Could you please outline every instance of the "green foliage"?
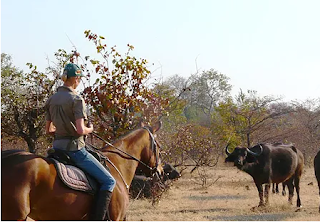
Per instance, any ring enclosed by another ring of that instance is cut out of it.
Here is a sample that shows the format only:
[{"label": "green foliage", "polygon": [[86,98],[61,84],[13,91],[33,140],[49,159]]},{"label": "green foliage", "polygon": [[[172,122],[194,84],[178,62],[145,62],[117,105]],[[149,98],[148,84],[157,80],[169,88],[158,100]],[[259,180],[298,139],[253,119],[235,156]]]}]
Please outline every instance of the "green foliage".
[{"label": "green foliage", "polygon": [[183,110],[186,104],[186,101],[179,96],[175,89],[165,83],[162,84],[156,84],[154,88],[153,87],[152,92],[158,95],[162,98],[167,101],[167,105],[164,110],[161,117],[165,124],[164,128],[166,129],[164,130],[174,131],[175,127],[175,126],[186,123],[186,119],[183,113]]},{"label": "green foliage", "polygon": [[[229,94],[230,87],[227,83],[227,77],[221,74],[218,75],[215,71],[211,70],[195,76],[187,80],[176,75],[165,81],[161,89],[162,91],[166,89],[171,90],[171,94],[179,103],[175,112],[170,112],[170,116],[164,118],[165,130],[161,131],[158,135],[161,139],[162,150],[165,155],[163,155],[164,160],[180,166],[192,166],[200,173],[203,166],[211,166],[215,165],[225,145],[223,140],[219,138],[220,135],[206,126],[210,124],[211,119],[207,114],[214,111],[215,104]],[[214,95],[219,95],[219,98],[214,97]]]},{"label": "green foliage", "polygon": [[209,71],[204,71],[200,74],[195,74],[191,76],[189,85],[190,91],[186,95],[186,99],[188,100],[188,104],[185,109],[185,114],[189,120],[195,121],[200,123],[206,126],[211,120],[211,115],[218,103],[225,100],[229,95],[231,90],[231,86],[228,82],[229,78],[223,74],[219,73],[213,69],[207,70]]},{"label": "green foliage", "polygon": [[[236,143],[248,146],[251,146],[253,141],[251,137],[255,131],[259,130],[268,120],[276,118],[280,116],[289,112],[287,109],[283,110],[274,110],[270,108],[272,104],[279,100],[272,97],[267,96],[262,98],[258,97],[256,91],[252,91],[248,90],[247,94],[241,91],[234,99],[230,98],[224,102],[220,103],[219,107],[216,108],[217,114],[216,112],[214,118],[216,123],[220,121],[224,124],[222,125],[220,124],[219,130],[223,133],[226,140],[232,143]],[[258,137],[255,142],[262,142]]]}]

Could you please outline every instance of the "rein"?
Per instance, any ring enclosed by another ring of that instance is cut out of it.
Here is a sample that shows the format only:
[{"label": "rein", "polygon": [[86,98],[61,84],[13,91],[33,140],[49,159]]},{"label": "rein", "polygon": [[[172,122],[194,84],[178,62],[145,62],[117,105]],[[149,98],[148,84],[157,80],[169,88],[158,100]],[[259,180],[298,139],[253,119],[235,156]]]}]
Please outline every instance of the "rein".
[{"label": "rein", "polygon": [[128,190],[129,190],[129,186],[124,179],[121,173],[118,169],[109,158],[108,158],[101,153],[100,150],[93,145],[87,142],[85,143],[88,145],[101,155],[101,158],[103,158],[103,160],[109,162],[118,173],[120,176],[127,189]]}]

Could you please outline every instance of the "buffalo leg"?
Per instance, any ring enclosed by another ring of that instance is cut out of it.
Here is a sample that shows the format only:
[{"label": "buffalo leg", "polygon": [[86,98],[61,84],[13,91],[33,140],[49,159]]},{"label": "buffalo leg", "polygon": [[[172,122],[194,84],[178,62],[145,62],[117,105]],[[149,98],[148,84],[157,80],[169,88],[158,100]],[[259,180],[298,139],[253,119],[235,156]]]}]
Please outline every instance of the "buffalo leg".
[{"label": "buffalo leg", "polygon": [[293,180],[291,177],[286,183],[287,187],[288,185],[289,196],[288,200],[290,204],[293,204],[292,201],[294,194],[294,189]]},{"label": "buffalo leg", "polygon": [[272,186],[272,192],[275,193],[276,192],[275,183],[273,183]]},{"label": "buffalo leg", "polygon": [[265,205],[268,205],[269,203],[269,198],[270,184],[266,184],[265,187],[264,191]]},{"label": "buffalo leg", "polygon": [[275,193],[279,193],[279,188],[277,183],[272,183],[272,192]]},{"label": "buffalo leg", "polygon": [[286,191],[285,190],[286,184],[284,183],[282,183],[282,195],[285,196],[286,195]]},{"label": "buffalo leg", "polygon": [[262,184],[257,184],[256,182],[256,186],[258,190],[260,201],[258,206],[261,207],[259,206],[264,206],[263,193],[263,189]]},{"label": "buffalo leg", "polygon": [[297,196],[297,207],[301,207],[300,192],[300,187],[299,185],[300,179],[297,175],[294,180],[294,185],[296,190]]}]

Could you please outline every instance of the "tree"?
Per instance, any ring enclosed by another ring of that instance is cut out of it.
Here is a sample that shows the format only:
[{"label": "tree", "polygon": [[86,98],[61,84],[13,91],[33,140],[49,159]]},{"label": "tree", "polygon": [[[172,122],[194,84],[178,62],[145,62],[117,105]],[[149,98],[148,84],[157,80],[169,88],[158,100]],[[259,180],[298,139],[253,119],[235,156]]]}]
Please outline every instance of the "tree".
[{"label": "tree", "polygon": [[185,78],[180,76],[176,74],[167,78],[163,83],[162,85],[165,85],[172,90],[172,95],[180,99],[186,100],[186,92],[190,91],[190,89],[188,86],[189,79],[185,79]]},{"label": "tree", "polygon": [[313,159],[316,154],[320,148],[319,143],[320,145],[320,110],[319,99],[317,100],[307,100],[303,102],[299,103],[294,103],[293,105],[295,112],[291,115],[286,117],[291,130],[292,134],[288,139],[296,145],[302,151],[305,156],[305,162],[312,164]]},{"label": "tree", "polygon": [[190,84],[188,88],[192,89],[186,94],[188,102],[188,104],[185,110],[185,114],[189,120],[199,121],[203,124],[207,125],[207,124],[211,119],[211,115],[215,108],[220,102],[225,100],[230,94],[231,86],[228,82],[228,77],[223,74],[219,73],[213,69],[207,70],[209,71],[204,71],[200,74],[195,74],[191,76],[190,80]]},{"label": "tree", "polygon": [[98,35],[93,33],[88,29],[85,33],[86,38],[94,43],[98,54],[102,56],[102,61],[91,59],[86,55],[84,59],[86,63],[82,67],[88,71],[88,61],[92,65],[95,71],[99,76],[93,85],[88,87],[84,90],[84,94],[86,101],[90,106],[92,110],[92,119],[97,127],[97,132],[106,139],[112,140],[122,135],[135,127],[137,123],[143,120],[149,122],[155,121],[164,112],[164,108],[169,102],[157,94],[152,92],[146,85],[146,81],[150,73],[147,67],[147,59],[138,59],[130,54],[134,47],[128,44],[128,50],[123,57],[117,50],[115,46],[110,48],[103,44],[104,37]]},{"label": "tree", "polygon": [[165,83],[161,84],[156,84],[151,90],[154,94],[159,95],[162,99],[167,101],[167,105],[164,108],[164,110],[161,116],[161,119],[168,123],[168,128],[166,128],[170,131],[174,129],[173,125],[178,125],[186,122],[186,118],[183,114],[183,110],[186,104],[185,100],[181,99],[181,95],[183,94],[184,90],[183,88],[179,95],[176,91],[176,90],[169,85]]},{"label": "tree", "polygon": [[231,142],[244,144],[248,147],[250,147],[254,141],[259,142],[264,142],[262,137],[252,138],[252,135],[257,131],[265,129],[266,123],[270,120],[274,120],[279,117],[293,111],[286,108],[282,110],[281,106],[271,106],[280,100],[279,98],[273,98],[272,96],[258,97],[256,91],[248,90],[247,94],[241,91],[235,98],[235,102],[231,97],[226,101],[220,103],[219,107],[216,108],[218,115],[214,115],[216,119],[220,119],[224,125],[222,131],[225,131],[229,141],[231,138]]},{"label": "tree", "polygon": [[32,152],[36,152],[37,147],[36,146],[38,140],[43,134],[44,125],[45,121],[43,117],[44,111],[44,103],[48,97],[52,94],[55,85],[55,81],[47,77],[45,73],[38,72],[36,67],[29,63],[30,73],[24,73],[12,64],[12,60],[9,55],[2,53],[1,56],[1,94],[2,99],[1,108],[1,124],[2,138],[8,136],[19,137],[24,139],[28,145],[29,151]]}]

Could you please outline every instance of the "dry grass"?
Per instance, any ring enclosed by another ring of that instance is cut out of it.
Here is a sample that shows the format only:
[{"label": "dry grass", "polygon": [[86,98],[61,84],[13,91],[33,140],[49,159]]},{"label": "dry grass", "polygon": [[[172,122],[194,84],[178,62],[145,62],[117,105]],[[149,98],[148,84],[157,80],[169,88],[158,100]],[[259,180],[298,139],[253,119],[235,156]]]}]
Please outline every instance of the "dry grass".
[{"label": "dry grass", "polygon": [[[218,177],[222,177],[205,190],[194,182],[190,175],[186,174],[177,181],[174,182],[172,187],[167,192],[163,194],[161,201],[153,207],[149,199],[131,201],[126,220],[135,221],[145,220],[150,221],[210,221],[215,220],[226,221],[274,221],[315,221],[320,220],[319,205],[319,192],[314,173],[313,168],[306,169],[301,180],[301,194],[302,208],[298,209],[296,206],[296,193],[294,196],[294,205],[289,205],[287,198],[279,194],[270,194],[269,202],[271,206],[265,207],[257,207],[259,200],[257,190],[252,179],[249,175],[234,168],[225,166],[210,170],[211,179],[208,183],[215,181]],[[308,185],[311,181],[314,185]]]}]

